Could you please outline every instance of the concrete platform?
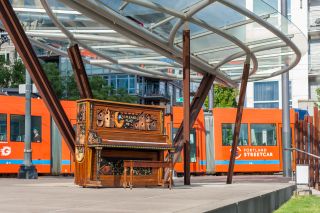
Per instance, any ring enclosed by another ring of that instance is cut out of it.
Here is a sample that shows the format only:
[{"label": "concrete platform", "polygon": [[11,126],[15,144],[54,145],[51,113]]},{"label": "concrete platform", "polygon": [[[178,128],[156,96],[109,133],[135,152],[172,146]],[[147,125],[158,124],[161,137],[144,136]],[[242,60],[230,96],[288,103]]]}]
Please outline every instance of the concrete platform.
[{"label": "concrete platform", "polygon": [[279,176],[236,176],[232,185],[225,185],[226,176],[205,176],[203,177],[192,177],[192,186],[183,186],[183,179],[180,178],[175,181],[176,185],[172,190],[161,188],[134,188],[133,190],[120,188],[105,188],[101,189],[85,188],[79,187],[73,184],[73,178],[69,177],[41,177],[37,180],[26,180],[11,178],[0,178],[0,212],[206,212],[210,211],[215,212],[231,212],[235,211],[244,212],[272,212],[271,207],[276,208],[291,197],[294,186],[288,183],[288,179],[285,179]]}]

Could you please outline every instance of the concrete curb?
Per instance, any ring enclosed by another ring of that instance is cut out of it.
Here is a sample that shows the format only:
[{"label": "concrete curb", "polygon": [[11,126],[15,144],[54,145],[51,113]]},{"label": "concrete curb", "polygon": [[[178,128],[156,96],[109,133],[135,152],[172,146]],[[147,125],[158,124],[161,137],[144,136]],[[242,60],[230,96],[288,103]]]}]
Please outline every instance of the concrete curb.
[{"label": "concrete curb", "polygon": [[296,185],[293,185],[268,193],[255,197],[244,200],[216,209],[206,212],[215,213],[271,213],[278,208],[292,197],[293,193],[296,189]]}]

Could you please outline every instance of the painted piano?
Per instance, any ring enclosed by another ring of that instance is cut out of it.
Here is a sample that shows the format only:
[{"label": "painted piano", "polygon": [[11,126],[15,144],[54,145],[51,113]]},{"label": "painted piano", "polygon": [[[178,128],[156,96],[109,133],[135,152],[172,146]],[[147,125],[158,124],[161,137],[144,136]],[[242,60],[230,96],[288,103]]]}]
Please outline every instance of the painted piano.
[{"label": "painted piano", "polygon": [[[77,119],[76,142],[75,184],[85,187],[138,187],[165,185],[171,185],[172,175],[172,157],[173,147],[167,135],[164,134],[164,107],[122,103],[89,99],[77,100]],[[164,169],[169,169],[170,173],[169,177],[169,181],[164,181]],[[165,161],[165,155],[169,157]]]}]

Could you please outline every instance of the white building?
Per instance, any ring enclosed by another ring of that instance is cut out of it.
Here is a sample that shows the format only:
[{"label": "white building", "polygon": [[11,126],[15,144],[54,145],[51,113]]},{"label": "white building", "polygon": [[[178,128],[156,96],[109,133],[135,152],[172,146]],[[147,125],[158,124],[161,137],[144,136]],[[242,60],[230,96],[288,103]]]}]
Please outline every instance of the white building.
[{"label": "white building", "polygon": [[[282,108],[281,74],[278,76],[260,81],[248,83],[246,97],[246,107],[263,108]],[[309,58],[308,54],[305,54],[301,59],[298,65],[293,69],[289,73],[289,85],[290,89],[289,93],[291,98],[290,103],[293,108],[299,108],[299,100],[309,100],[309,86],[308,82],[309,72],[309,68],[308,64]],[[304,35],[308,36],[308,0],[288,0],[288,16],[295,25],[301,30]],[[281,0],[264,0],[279,11],[281,11]],[[254,1],[247,1],[247,5],[249,3],[253,4],[253,11],[255,7],[254,4],[256,3]],[[320,58],[318,55],[318,60]],[[310,1],[313,2],[314,0]]]},{"label": "white building", "polygon": [[309,83],[310,87],[309,92],[309,98],[312,100],[317,100],[316,89],[320,87],[320,75],[319,77],[320,71],[320,0],[310,0],[309,15],[309,66]]}]

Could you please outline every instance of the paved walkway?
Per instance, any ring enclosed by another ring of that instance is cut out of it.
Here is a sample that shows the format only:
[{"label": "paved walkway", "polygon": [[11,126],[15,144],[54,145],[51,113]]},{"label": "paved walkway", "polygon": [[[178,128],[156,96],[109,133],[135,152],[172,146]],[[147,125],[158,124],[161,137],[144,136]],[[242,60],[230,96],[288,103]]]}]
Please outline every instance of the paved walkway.
[{"label": "paved walkway", "polygon": [[313,189],[312,190],[312,194],[318,196],[320,196],[320,191]]},{"label": "paved walkway", "polygon": [[176,185],[173,190],[161,188],[134,188],[134,190],[118,188],[105,188],[101,189],[83,188],[77,186],[73,184],[73,179],[69,177],[41,177],[37,180],[21,180],[13,178],[0,178],[0,212],[201,212],[213,209],[235,202],[264,194],[279,189],[289,186],[288,180],[278,176],[236,176],[234,180],[235,184],[229,185],[224,184],[226,177],[222,176],[192,177],[192,186],[182,186],[183,178],[176,179]]}]

